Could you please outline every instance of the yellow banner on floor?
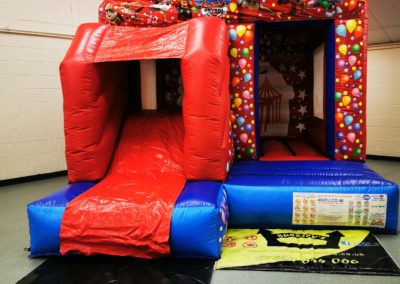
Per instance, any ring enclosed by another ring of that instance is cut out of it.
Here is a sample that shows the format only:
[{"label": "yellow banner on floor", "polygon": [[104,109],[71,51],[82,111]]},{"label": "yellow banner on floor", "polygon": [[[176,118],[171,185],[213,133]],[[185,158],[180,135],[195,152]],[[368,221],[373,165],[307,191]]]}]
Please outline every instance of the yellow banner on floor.
[{"label": "yellow banner on floor", "polygon": [[314,261],[321,257],[340,253],[355,247],[358,245],[368,236],[369,232],[361,230],[299,230],[277,229],[230,229],[227,231],[221,255],[221,259],[216,262],[215,268],[217,269],[273,263],[283,261]]}]

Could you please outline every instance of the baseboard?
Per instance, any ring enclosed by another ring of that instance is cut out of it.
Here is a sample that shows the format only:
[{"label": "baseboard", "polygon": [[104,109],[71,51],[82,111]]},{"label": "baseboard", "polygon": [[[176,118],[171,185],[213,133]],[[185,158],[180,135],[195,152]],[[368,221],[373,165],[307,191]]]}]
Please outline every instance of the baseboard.
[{"label": "baseboard", "polygon": [[368,159],[375,160],[380,160],[395,161],[400,162],[400,157],[385,156],[377,155],[367,155],[367,161]]},{"label": "baseboard", "polygon": [[23,177],[10,179],[2,180],[0,180],[0,187],[5,186],[23,183],[52,178],[56,177],[65,176],[67,175],[67,171],[65,169],[64,171],[60,171],[49,173],[41,174],[30,176]]}]

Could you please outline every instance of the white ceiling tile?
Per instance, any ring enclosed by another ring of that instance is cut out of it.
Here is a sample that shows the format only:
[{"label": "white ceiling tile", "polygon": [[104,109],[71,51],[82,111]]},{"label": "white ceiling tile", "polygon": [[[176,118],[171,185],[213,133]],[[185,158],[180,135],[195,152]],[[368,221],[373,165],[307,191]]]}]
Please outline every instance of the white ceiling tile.
[{"label": "white ceiling tile", "polygon": [[374,17],[373,14],[369,13],[368,24],[368,26],[370,30],[372,29],[376,29],[380,28],[379,24],[378,23]]},{"label": "white ceiling tile", "polygon": [[373,30],[369,30],[368,37],[368,44],[388,43],[392,41],[390,40],[382,29],[377,29]]},{"label": "white ceiling tile", "polygon": [[368,0],[369,9],[370,13],[374,16],[378,23],[383,27],[400,27],[400,18],[399,14],[400,8],[400,0]]},{"label": "white ceiling tile", "polygon": [[389,37],[392,42],[400,42],[400,27],[395,27],[391,28],[385,28],[385,31],[386,33]]}]

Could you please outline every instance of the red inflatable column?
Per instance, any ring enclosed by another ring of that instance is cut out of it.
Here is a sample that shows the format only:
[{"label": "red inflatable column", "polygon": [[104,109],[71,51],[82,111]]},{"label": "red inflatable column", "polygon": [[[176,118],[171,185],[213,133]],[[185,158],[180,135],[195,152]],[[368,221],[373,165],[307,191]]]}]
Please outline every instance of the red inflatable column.
[{"label": "red inflatable column", "polygon": [[226,26],[221,19],[211,17],[206,19],[191,20],[189,24],[185,53],[182,59],[181,66],[185,94],[183,100],[183,113],[185,128],[184,153],[184,166],[185,174],[188,179],[201,180],[223,180],[229,170],[232,154],[232,145],[230,141],[229,106],[229,65],[227,53],[228,49],[228,38]]}]

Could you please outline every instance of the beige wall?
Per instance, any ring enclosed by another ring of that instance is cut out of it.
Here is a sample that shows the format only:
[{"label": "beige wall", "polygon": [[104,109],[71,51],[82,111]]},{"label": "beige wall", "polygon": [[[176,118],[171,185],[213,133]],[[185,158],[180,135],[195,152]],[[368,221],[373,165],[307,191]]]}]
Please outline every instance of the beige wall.
[{"label": "beige wall", "polygon": [[393,45],[389,46],[379,46],[368,49],[368,72],[367,85],[368,89],[367,98],[367,154],[376,155],[400,157],[400,45]]},{"label": "beige wall", "polygon": [[97,21],[97,8],[100,1],[96,0],[43,0],[39,1],[24,0],[20,1],[0,1],[0,9],[4,12],[0,20],[0,180],[8,179],[52,172],[66,169],[64,153],[62,101],[58,71],[58,66],[64,55],[70,43],[68,36],[72,36],[79,23]]}]

